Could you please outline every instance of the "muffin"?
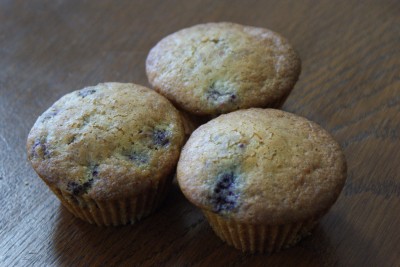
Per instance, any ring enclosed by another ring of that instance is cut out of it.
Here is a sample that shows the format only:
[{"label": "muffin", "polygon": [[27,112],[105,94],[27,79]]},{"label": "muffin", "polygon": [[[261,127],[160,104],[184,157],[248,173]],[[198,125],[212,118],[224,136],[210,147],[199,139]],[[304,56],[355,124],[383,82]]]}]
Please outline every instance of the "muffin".
[{"label": "muffin", "polygon": [[158,92],[168,98],[179,108],[198,116],[210,117],[240,109],[255,107],[280,107],[288,96],[296,82],[300,73],[301,65],[299,57],[287,40],[275,32],[265,29],[224,22],[202,24],[181,30],[166,37],[153,47],[149,53],[146,62],[146,70],[149,82]]},{"label": "muffin", "polygon": [[87,222],[105,226],[130,224],[150,214],[162,201],[170,184],[185,137],[183,124],[178,112],[169,101],[152,90],[135,84],[111,83],[104,83],[72,92],[62,97],[38,118],[30,132],[27,141],[27,155],[34,169],[70,212]]},{"label": "muffin", "polygon": [[182,191],[188,200],[201,209],[216,234],[224,241],[233,246],[246,252],[273,252],[295,244],[303,237],[309,234],[318,221],[329,209],[336,200],[342,189],[346,178],[346,162],[340,147],[327,132],[315,123],[293,114],[278,110],[253,108],[222,115],[195,130],[182,150],[177,169],[177,180]]}]

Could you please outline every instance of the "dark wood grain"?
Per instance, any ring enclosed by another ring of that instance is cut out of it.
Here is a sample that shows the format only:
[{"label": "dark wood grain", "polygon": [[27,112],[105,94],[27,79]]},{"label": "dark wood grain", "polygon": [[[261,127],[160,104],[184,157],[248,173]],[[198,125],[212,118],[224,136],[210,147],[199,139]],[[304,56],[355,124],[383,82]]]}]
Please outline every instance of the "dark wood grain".
[{"label": "dark wood grain", "polygon": [[[400,54],[400,1],[389,1],[227,1],[184,1],[39,1],[1,0],[0,6],[0,266],[272,266],[400,266]],[[87,224],[69,214],[33,171],[26,159],[25,142],[28,133],[36,118],[56,100],[67,92],[106,81],[134,82],[148,86],[144,65],[148,50],[164,36],[184,27],[209,21],[228,21],[269,28],[286,36],[298,51],[302,59],[303,70],[298,83],[283,108],[316,121],[329,131],[343,147],[348,163],[348,180],[339,199],[311,236],[294,248],[272,255],[246,255],[224,244],[215,236],[199,211],[186,201],[175,184],[166,201],[156,214],[132,226],[112,228],[101,228]]]}]

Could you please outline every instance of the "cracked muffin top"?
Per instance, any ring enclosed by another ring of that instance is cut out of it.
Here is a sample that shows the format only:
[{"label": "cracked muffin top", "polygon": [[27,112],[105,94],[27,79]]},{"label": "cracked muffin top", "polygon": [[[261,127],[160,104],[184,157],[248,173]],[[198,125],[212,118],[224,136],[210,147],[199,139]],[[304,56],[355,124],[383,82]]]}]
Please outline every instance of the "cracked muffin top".
[{"label": "cracked muffin top", "polygon": [[178,31],[164,38],[150,51],[146,61],[146,70],[149,81],[154,88],[181,108],[196,115],[205,116],[211,116],[251,107],[276,107],[282,104],[296,82],[300,73],[301,67],[300,59],[287,40],[278,34],[267,29],[253,27],[223,22],[202,24]]},{"label": "cracked muffin top", "polygon": [[344,184],[346,177],[346,166],[345,159],[340,147],[327,132],[315,123],[293,114],[278,110],[253,108],[222,115],[195,130],[182,150],[177,169],[178,182],[185,196],[195,205],[201,208],[241,222],[257,224],[276,224],[293,222],[323,214],[336,200]]},{"label": "cracked muffin top", "polygon": [[57,187],[61,190],[80,196],[85,195],[97,200],[118,198],[126,196],[131,196],[154,185],[157,180],[164,179],[174,171],[184,139],[184,131],[182,122],[178,112],[167,99],[150,89],[134,84],[112,83],[103,83],[67,94],[56,102],[38,118],[28,136],[27,145],[28,157],[39,176],[48,184]]}]

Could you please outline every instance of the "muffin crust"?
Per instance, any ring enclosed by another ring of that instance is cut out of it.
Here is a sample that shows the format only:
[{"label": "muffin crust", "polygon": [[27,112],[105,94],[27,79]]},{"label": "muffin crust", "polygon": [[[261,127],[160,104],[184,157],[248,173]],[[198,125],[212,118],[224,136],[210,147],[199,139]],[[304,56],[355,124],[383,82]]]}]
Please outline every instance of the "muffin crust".
[{"label": "muffin crust", "polygon": [[168,100],[149,89],[135,84],[109,83],[103,83],[67,94],[56,102],[38,118],[28,136],[27,145],[28,157],[37,173],[45,182],[51,186],[80,197],[84,196],[96,200],[111,200],[134,196],[156,184],[158,180],[163,179],[174,171],[179,154],[184,141],[184,131],[182,122],[178,112]]},{"label": "muffin crust", "polygon": [[298,78],[301,68],[300,59],[287,40],[278,34],[266,29],[223,22],[202,24],[181,30],[170,35],[161,40],[149,53],[146,63],[146,69],[149,81],[155,89],[172,101],[179,107],[196,115],[215,115],[239,109],[254,107],[273,107],[280,106],[290,92]]},{"label": "muffin crust", "polygon": [[177,178],[184,195],[195,205],[202,209],[236,221],[250,224],[279,225],[320,217],[336,200],[344,184],[346,176],[346,165],[344,156],[339,146],[328,133],[315,123],[293,114],[278,110],[253,108],[222,115],[195,130],[182,151],[177,170]]}]

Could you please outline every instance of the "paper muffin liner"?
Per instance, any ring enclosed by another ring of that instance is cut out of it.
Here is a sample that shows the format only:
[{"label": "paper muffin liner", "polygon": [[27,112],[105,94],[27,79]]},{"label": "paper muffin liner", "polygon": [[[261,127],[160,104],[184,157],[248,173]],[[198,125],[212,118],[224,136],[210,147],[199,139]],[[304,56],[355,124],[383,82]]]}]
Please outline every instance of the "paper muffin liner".
[{"label": "paper muffin liner", "polygon": [[269,253],[276,252],[294,245],[304,237],[310,234],[310,232],[315,226],[318,220],[314,217],[303,221],[294,223],[277,225],[257,225],[241,223],[235,221],[231,219],[227,219],[219,215],[207,210],[202,210],[202,211],[215,233],[224,241],[228,244],[244,252],[256,253],[257,252],[262,253],[266,252]]},{"label": "paper muffin liner", "polygon": [[154,187],[140,193],[139,195],[128,198],[115,199],[111,200],[96,200],[86,196],[76,196],[68,192],[60,190],[59,188],[49,185],[50,189],[54,192],[61,202],[72,214],[81,219],[92,224],[96,224],[99,226],[114,226],[132,224],[141,219],[151,214],[160,204],[165,197],[171,184],[171,178],[167,179],[164,179],[154,186]]}]

